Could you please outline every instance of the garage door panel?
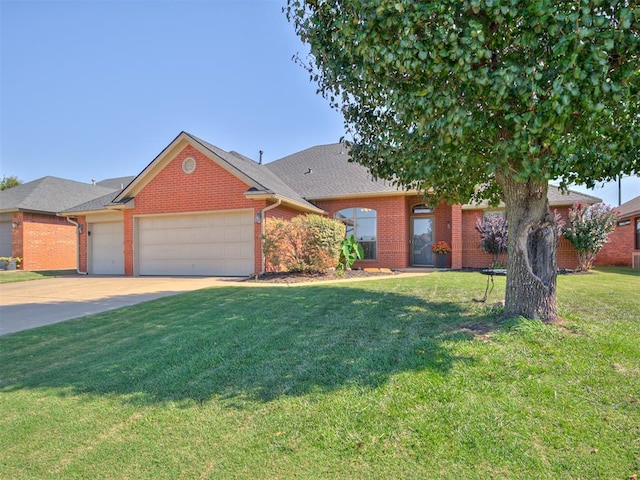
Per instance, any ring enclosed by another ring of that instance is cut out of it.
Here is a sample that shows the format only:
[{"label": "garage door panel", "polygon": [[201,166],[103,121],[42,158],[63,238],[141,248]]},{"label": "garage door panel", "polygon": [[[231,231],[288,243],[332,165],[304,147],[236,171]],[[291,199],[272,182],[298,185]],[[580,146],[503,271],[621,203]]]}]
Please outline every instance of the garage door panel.
[{"label": "garage door panel", "polygon": [[90,272],[94,274],[112,274],[119,275],[124,274],[124,250],[123,246],[124,238],[124,230],[122,222],[108,222],[104,223],[96,223],[91,225],[91,265]]},{"label": "garage door panel", "polygon": [[138,241],[137,252],[139,275],[248,275],[254,271],[253,232],[253,211],[194,215],[182,215],[138,218]]},{"label": "garage door panel", "polygon": [[12,222],[8,221],[9,222],[0,222],[0,256],[7,257],[12,257]]}]

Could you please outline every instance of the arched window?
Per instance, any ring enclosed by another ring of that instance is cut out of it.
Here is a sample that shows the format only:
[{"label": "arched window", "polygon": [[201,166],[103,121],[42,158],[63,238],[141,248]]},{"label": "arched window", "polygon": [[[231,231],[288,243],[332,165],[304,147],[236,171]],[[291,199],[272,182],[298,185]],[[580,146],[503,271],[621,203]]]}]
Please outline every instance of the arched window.
[{"label": "arched window", "polygon": [[364,251],[364,260],[375,260],[377,256],[377,214],[376,210],[360,207],[343,209],[334,214],[334,218],[342,222],[346,225],[346,236],[354,235],[355,239],[362,247]]},{"label": "arched window", "polygon": [[433,213],[433,209],[429,206],[425,204],[417,204],[419,205],[414,205],[412,208],[412,213],[415,214],[429,214]]}]

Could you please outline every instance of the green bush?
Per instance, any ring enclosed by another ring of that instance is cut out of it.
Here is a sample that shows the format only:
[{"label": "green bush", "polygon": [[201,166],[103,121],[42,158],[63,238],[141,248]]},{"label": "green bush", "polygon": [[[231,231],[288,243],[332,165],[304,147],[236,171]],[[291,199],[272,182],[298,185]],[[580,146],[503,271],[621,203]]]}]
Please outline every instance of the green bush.
[{"label": "green bush", "polygon": [[317,215],[310,214],[295,217],[290,221],[279,219],[267,219],[265,226],[265,234],[263,248],[268,271],[281,271],[315,273],[324,272],[337,265],[340,253],[340,244],[345,234],[345,225],[338,221]]}]

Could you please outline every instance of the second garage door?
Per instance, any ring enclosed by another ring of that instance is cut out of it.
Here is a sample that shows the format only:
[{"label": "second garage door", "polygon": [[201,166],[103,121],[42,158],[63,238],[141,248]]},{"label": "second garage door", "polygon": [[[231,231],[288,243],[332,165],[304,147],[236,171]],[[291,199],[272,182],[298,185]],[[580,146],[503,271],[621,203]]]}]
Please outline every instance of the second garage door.
[{"label": "second garage door", "polygon": [[95,274],[111,274],[120,275],[124,274],[124,252],[123,245],[124,237],[123,222],[92,223],[90,228],[91,236],[91,244],[90,273]]},{"label": "second garage door", "polygon": [[137,218],[138,239],[137,244],[138,275],[199,275],[224,276],[249,276],[254,270],[254,234],[253,211],[142,217]]},{"label": "second garage door", "polygon": [[12,224],[10,220],[5,222],[0,222],[0,256],[7,257],[12,257]]}]

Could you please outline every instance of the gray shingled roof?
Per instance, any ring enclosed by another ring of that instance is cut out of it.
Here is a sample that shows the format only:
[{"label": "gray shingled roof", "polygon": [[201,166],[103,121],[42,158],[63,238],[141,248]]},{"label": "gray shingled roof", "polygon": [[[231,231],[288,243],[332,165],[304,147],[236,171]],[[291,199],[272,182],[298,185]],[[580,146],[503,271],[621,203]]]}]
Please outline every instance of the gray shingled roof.
[{"label": "gray shingled roof", "polygon": [[0,192],[0,211],[11,211],[20,210],[55,214],[74,206],[113,192],[114,189],[102,186],[89,184],[55,177],[47,176]]},{"label": "gray shingled roof", "polygon": [[557,186],[549,185],[548,197],[550,206],[571,205],[578,203],[593,204],[602,202],[602,199],[594,196],[569,190],[564,194]]},{"label": "gray shingled roof", "polygon": [[109,188],[120,191],[122,190],[130,183],[135,179],[135,176],[127,176],[123,177],[119,177],[101,180],[102,181],[97,182],[97,185]]},{"label": "gray shingled roof", "polygon": [[[557,186],[549,185],[548,193],[549,205],[553,207],[564,206],[569,206],[575,203],[594,204],[602,201],[600,198],[582,193],[569,190],[564,194]],[[479,209],[489,208],[489,202],[485,200],[477,204],[474,203],[463,205],[463,209],[481,208]],[[504,208],[504,204],[502,201],[498,207]]]},{"label": "gray shingled roof", "polygon": [[318,208],[314,205],[309,203],[306,199],[290,186],[268,169],[266,165],[261,165],[245,156],[235,152],[227,152],[217,147],[186,132],[185,134],[223,160],[234,169],[248,177],[260,187],[266,193],[273,193],[314,209]]},{"label": "gray shingled roof", "polygon": [[267,164],[266,167],[305,198],[314,200],[349,195],[363,195],[395,192],[399,193],[404,191],[383,180],[373,180],[368,170],[359,164],[348,162],[349,155],[348,150],[343,144],[338,143],[313,147]]},{"label": "gray shingled roof", "polygon": [[[382,193],[401,193],[405,191],[382,180],[373,180],[367,169],[361,165],[349,162],[348,149],[342,144],[338,143],[313,147],[267,164],[267,168],[297,190],[302,197],[312,200],[353,195],[374,195]],[[572,191],[563,194],[557,187],[550,185],[548,195],[551,206],[570,205],[576,202],[591,204],[601,202],[600,198]],[[488,208],[488,202],[482,202],[476,208]]]},{"label": "gray shingled roof", "polygon": [[58,213],[76,213],[96,211],[100,210],[104,210],[106,206],[111,204],[113,200],[120,191],[119,189],[97,198],[96,198],[75,206],[71,207]]},{"label": "gray shingled roof", "polygon": [[640,195],[622,204],[618,209],[620,213],[618,217],[622,219],[640,215]]}]

